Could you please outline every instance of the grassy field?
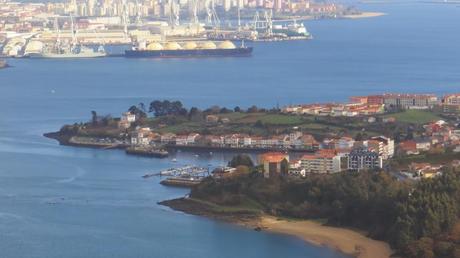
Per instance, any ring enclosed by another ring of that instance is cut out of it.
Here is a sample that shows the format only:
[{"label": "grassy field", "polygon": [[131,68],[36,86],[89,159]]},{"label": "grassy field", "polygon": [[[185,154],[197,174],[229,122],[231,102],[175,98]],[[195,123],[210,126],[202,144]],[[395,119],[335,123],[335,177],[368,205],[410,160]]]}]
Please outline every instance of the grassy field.
[{"label": "grassy field", "polygon": [[423,110],[408,110],[398,113],[385,115],[384,117],[393,117],[395,118],[397,122],[411,123],[416,124],[425,124],[434,121],[436,121],[442,119],[436,114],[432,112]]},{"label": "grassy field", "polygon": [[454,160],[459,160],[460,158],[460,153],[448,152],[446,153],[439,153],[435,154],[425,153],[417,155],[410,156],[406,156],[402,158],[396,158],[394,161],[400,166],[406,166],[414,162],[422,163],[425,162],[432,164],[447,164],[453,161]]},{"label": "grassy field", "polygon": [[[412,124],[420,125],[441,119],[437,113],[421,110],[408,110],[403,112],[391,114],[387,114],[379,117],[395,117],[398,123],[388,123],[378,122],[370,124],[365,118],[359,117],[316,117],[308,115],[295,115],[269,112],[247,113],[235,112],[216,114],[221,118],[227,118],[231,121],[227,123],[206,123],[204,116],[200,117],[191,118],[187,116],[172,116],[146,119],[141,126],[147,126],[151,128],[156,132],[165,133],[185,134],[194,132],[206,135],[210,134],[217,135],[239,133],[262,136],[267,136],[285,133],[292,131],[294,126],[300,128],[306,133],[309,133],[320,139],[327,137],[344,135],[354,137],[359,134],[365,133],[367,136],[382,135],[391,135],[397,130],[405,132],[407,126],[412,126]],[[119,136],[120,130],[115,123],[108,127],[92,128],[88,128],[81,132],[82,135],[88,135]]]},{"label": "grassy field", "polygon": [[303,118],[299,116],[279,114],[261,113],[252,113],[248,114],[244,113],[233,113],[229,114],[221,115],[221,117],[226,117],[230,119],[232,123],[243,124],[252,124],[260,121],[265,124],[272,125],[286,125],[284,126],[298,125],[304,122]]}]

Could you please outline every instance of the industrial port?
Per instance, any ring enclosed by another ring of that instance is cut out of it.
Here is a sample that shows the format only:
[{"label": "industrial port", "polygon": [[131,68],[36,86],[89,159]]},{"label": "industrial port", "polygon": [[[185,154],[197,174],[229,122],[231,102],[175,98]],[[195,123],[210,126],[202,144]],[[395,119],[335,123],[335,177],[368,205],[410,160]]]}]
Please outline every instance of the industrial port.
[{"label": "industrial port", "polygon": [[[0,56],[19,58],[87,58],[116,56],[137,57],[176,57],[211,56],[215,57],[232,56],[250,56],[253,49],[252,42],[263,41],[308,40],[313,38],[304,24],[304,20],[319,17],[335,17],[344,11],[336,4],[325,4],[302,0],[294,6],[283,0],[275,0],[270,4],[251,1],[233,1],[197,0],[179,1],[175,0],[157,1],[107,0],[103,1],[87,0],[72,0],[62,3],[23,3],[0,0],[2,4],[0,11]],[[121,46],[123,50],[119,53],[108,53],[107,46]]]}]

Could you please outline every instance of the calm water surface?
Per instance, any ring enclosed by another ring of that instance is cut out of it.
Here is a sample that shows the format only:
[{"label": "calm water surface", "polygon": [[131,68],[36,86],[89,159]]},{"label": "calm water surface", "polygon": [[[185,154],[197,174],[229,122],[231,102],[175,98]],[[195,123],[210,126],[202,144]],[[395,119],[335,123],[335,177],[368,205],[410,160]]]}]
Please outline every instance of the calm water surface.
[{"label": "calm water surface", "polygon": [[[305,23],[316,39],[310,41],[264,43],[256,44],[253,58],[141,60],[117,58],[89,60],[8,60],[15,67],[0,71],[0,257],[13,258],[47,257],[52,258],[83,257],[272,257],[344,257],[328,249],[308,245],[295,238],[256,232],[198,217],[182,214],[157,205],[157,201],[186,195],[187,190],[163,187],[157,183],[159,179],[143,180],[141,175],[175,165],[168,159],[160,160],[127,156],[116,150],[106,151],[58,146],[55,142],[41,137],[44,132],[57,130],[62,124],[89,120],[91,109],[103,113],[119,114],[130,105],[164,98],[181,100],[188,106],[204,107],[216,104],[231,107],[238,105],[245,107],[254,104],[267,107],[292,103],[345,100],[349,95],[396,91],[445,93],[460,92],[460,27],[460,9],[454,5],[411,4],[365,5],[365,9],[387,12],[388,16],[361,20],[310,21]],[[232,156],[220,154],[195,156],[191,153],[181,153],[177,158],[180,164],[223,164]]]}]

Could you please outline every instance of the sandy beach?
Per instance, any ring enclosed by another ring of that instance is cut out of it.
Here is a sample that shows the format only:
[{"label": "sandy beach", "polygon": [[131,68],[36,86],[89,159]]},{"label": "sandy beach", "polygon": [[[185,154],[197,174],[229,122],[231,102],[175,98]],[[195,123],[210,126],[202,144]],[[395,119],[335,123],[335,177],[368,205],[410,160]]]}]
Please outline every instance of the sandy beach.
[{"label": "sandy beach", "polygon": [[362,12],[364,13],[353,15],[347,15],[343,16],[344,18],[351,19],[371,18],[376,17],[387,15],[385,13],[377,12]]},{"label": "sandy beach", "polygon": [[307,220],[293,220],[283,219],[258,212],[244,210],[222,211],[217,210],[212,206],[207,203],[195,199],[185,198],[176,199],[160,202],[159,204],[164,205],[176,210],[200,216],[205,216],[210,218],[240,225],[252,229],[295,236],[315,245],[325,246],[359,258],[389,258],[392,253],[390,246],[386,243],[382,241],[378,241],[367,237],[363,234],[350,229],[326,226],[322,225],[318,222]]},{"label": "sandy beach", "polygon": [[277,233],[293,235],[299,237],[308,242],[313,244],[326,246],[340,251],[347,254],[360,258],[389,258],[392,253],[392,251],[388,244],[384,242],[371,239],[358,232],[348,229],[325,226],[313,221],[295,221],[283,220],[269,216],[263,216],[255,224],[264,230]]}]

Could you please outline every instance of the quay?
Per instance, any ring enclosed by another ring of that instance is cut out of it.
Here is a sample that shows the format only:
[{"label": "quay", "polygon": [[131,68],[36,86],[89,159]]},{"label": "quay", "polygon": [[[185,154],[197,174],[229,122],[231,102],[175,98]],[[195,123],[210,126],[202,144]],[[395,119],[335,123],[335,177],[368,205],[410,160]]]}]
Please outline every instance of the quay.
[{"label": "quay", "polygon": [[160,148],[144,147],[137,147],[134,146],[126,148],[126,152],[127,154],[143,156],[149,157],[164,158],[168,157],[169,156],[169,152],[165,150]]}]

